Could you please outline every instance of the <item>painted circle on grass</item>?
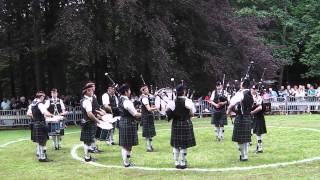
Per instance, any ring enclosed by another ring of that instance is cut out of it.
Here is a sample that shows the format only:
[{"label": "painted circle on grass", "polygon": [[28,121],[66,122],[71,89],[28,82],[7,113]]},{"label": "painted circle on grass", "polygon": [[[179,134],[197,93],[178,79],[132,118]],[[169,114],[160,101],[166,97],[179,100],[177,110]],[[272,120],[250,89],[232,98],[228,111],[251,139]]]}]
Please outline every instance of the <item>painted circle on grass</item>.
[{"label": "painted circle on grass", "polygon": [[[242,171],[258,169],[269,168],[282,167],[296,164],[300,164],[307,163],[320,160],[320,156],[316,157],[313,157],[305,159],[287,162],[276,163],[266,164],[257,165],[242,167],[236,167],[214,168],[189,168],[182,170],[174,168],[162,168],[138,166],[131,167],[126,169],[138,170],[153,171],[183,171],[204,172],[216,172],[237,171]],[[97,167],[112,168],[125,168],[125,167],[118,165],[107,165],[96,162],[84,162],[83,158],[79,157],[77,153],[78,148],[83,147],[82,143],[77,145],[74,145],[70,153],[72,157],[72,158]],[[268,126],[268,127],[279,128],[286,128],[290,129],[311,131],[316,132],[320,132],[320,130],[319,129],[307,128],[285,127]],[[206,129],[204,128],[193,128],[196,129]],[[164,130],[168,130],[166,129],[161,129]]]},{"label": "painted circle on grass", "polygon": [[[318,157],[313,157],[305,159],[287,162],[276,163],[257,165],[253,166],[241,167],[237,167],[215,168],[190,168],[182,170],[177,169],[173,168],[161,168],[147,167],[137,166],[126,169],[132,169],[150,171],[184,171],[205,172],[216,172],[237,171],[243,171],[257,169],[268,168],[283,167],[296,164],[302,164],[320,160],[320,156]],[[77,155],[77,149],[78,149],[83,146],[81,145],[83,144],[79,144],[72,147],[70,154],[71,153],[72,158],[83,162],[85,161]],[[112,168],[124,168],[123,166],[111,165],[105,165],[100,163],[94,162],[89,162],[88,164],[99,167]],[[316,132],[320,132],[320,129],[308,128],[284,127],[281,127],[269,126],[267,127],[280,128],[285,128],[290,129],[311,131]],[[24,139],[19,139],[14,141],[10,141],[6,143],[0,145],[0,149],[16,143],[28,140],[30,140],[22,138]],[[79,131],[75,132],[66,133],[66,134],[70,134],[79,133]],[[196,129],[207,129],[204,127],[202,128],[193,128]],[[170,130],[168,129],[161,129],[163,130],[159,130],[159,131]]]}]

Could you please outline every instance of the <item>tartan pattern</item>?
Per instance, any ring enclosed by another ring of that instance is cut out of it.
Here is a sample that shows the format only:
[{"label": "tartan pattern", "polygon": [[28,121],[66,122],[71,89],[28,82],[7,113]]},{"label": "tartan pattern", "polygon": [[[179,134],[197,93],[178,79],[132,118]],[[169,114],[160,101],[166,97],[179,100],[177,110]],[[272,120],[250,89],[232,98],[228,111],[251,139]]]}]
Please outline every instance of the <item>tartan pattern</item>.
[{"label": "tartan pattern", "polygon": [[172,147],[179,148],[187,148],[195,146],[196,144],[193,128],[193,125],[190,119],[185,119],[187,120],[175,120],[172,122],[171,137],[171,141],[170,143]]},{"label": "tartan pattern", "polygon": [[250,115],[237,115],[234,122],[234,126],[232,138],[232,141],[236,142],[241,143],[251,142],[251,126],[252,120]]},{"label": "tartan pattern", "polygon": [[155,136],[156,134],[154,122],[154,118],[153,114],[142,114],[141,120],[142,130],[142,137],[145,137],[150,138]]},{"label": "tartan pattern", "polygon": [[41,145],[45,145],[47,141],[49,138],[47,128],[45,122],[41,122],[37,121],[39,122],[34,122],[33,125],[33,131],[32,135],[33,137],[33,141],[39,143]]},{"label": "tartan pattern", "polygon": [[33,131],[34,123],[35,122],[31,122],[29,125],[30,130],[31,134],[31,139],[34,143],[35,142],[34,133],[33,134],[34,129]]},{"label": "tartan pattern", "polygon": [[266,125],[264,115],[262,114],[263,115],[259,115],[253,116],[253,133],[259,135],[268,133],[267,132]]},{"label": "tartan pattern", "polygon": [[225,110],[221,111],[216,111],[214,110],[212,114],[211,123],[211,124],[215,124],[213,125],[217,126],[225,125],[229,124],[227,122],[227,116]]},{"label": "tartan pattern", "polygon": [[92,145],[90,144],[94,142],[94,140],[96,132],[96,126],[94,122],[90,121],[90,122],[83,123],[82,125],[81,132],[80,141],[82,141],[87,145]]},{"label": "tartan pattern", "polygon": [[138,145],[138,137],[137,128],[137,124],[134,119],[126,117],[121,117],[120,121],[119,122],[119,146],[124,146],[122,147],[130,146],[134,146]]}]

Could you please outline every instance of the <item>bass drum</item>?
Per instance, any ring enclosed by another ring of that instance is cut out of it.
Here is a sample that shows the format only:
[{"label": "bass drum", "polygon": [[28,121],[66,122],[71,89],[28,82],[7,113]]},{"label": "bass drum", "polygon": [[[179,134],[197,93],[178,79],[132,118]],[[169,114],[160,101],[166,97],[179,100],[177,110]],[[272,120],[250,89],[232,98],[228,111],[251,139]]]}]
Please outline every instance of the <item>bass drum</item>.
[{"label": "bass drum", "polygon": [[165,117],[168,104],[172,104],[170,102],[174,101],[176,98],[175,94],[172,90],[171,88],[163,88],[158,90],[157,90],[154,95],[155,97],[155,105],[159,110],[159,112],[163,117],[164,115]]}]

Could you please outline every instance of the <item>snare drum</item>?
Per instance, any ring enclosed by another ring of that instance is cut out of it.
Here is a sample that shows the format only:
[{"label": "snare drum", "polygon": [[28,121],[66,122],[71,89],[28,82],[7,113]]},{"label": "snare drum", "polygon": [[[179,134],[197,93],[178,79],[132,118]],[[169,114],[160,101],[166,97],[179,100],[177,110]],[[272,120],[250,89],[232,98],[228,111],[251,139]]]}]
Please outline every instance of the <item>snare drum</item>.
[{"label": "snare drum", "polygon": [[51,118],[48,118],[46,119],[47,123],[48,134],[49,136],[64,135],[64,125],[63,116],[55,116]]},{"label": "snare drum", "polygon": [[96,139],[100,140],[101,141],[106,141],[108,132],[106,129],[103,129],[99,127],[97,127],[96,136],[95,134]]},{"label": "snare drum", "polygon": [[61,130],[60,123],[61,122],[48,122],[47,125],[48,131],[48,135],[51,136],[60,135]]}]

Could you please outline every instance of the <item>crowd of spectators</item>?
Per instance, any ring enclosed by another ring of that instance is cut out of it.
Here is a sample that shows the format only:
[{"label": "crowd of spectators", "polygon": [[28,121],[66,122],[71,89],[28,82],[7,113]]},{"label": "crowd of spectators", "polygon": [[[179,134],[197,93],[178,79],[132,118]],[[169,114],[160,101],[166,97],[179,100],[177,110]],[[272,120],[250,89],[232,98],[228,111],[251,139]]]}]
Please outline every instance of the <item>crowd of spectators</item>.
[{"label": "crowd of spectators", "polygon": [[[27,98],[23,96],[19,97],[14,97],[9,99],[9,98],[4,97],[1,102],[0,106],[0,110],[27,110],[28,106],[31,104],[33,99],[31,98]],[[69,106],[73,107],[78,106],[80,102],[80,98],[75,96],[67,95],[65,96],[63,95],[59,97],[64,101],[65,106]]]},{"label": "crowd of spectators", "polygon": [[283,98],[290,97],[302,98],[305,97],[320,97],[320,87],[309,84],[305,85],[293,85],[295,86],[288,85],[285,87],[286,86],[281,86],[279,90],[276,90],[272,88],[271,87],[265,90],[263,94],[263,99],[267,99],[281,97],[285,97]]}]

